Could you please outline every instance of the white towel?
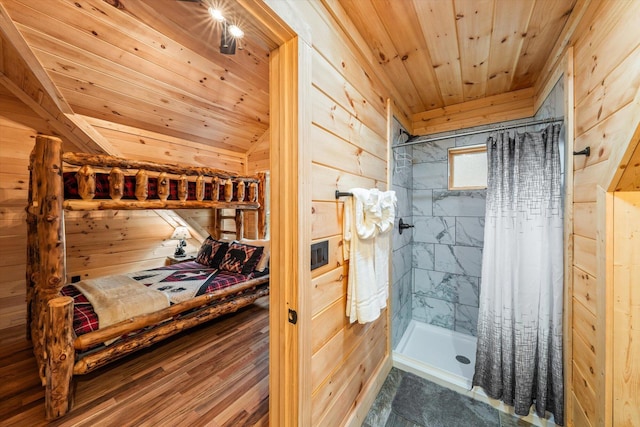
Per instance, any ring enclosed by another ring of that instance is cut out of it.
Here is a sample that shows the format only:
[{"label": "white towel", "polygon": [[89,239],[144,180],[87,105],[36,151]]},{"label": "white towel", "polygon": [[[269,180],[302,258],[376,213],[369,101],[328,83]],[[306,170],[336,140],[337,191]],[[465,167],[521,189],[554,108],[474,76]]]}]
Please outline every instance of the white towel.
[{"label": "white towel", "polygon": [[357,320],[361,323],[374,320],[379,316],[378,298],[375,285],[375,237],[378,231],[377,223],[379,222],[380,212],[378,200],[380,191],[372,191],[364,189],[356,188],[349,191],[354,195],[345,200],[344,230],[345,250],[348,250],[350,260],[349,267],[346,313],[352,323]]},{"label": "white towel", "polygon": [[395,222],[395,214],[397,201],[395,191],[387,191],[381,193],[379,199],[379,204],[381,213],[379,223],[377,224],[379,231],[375,241],[375,270],[377,293],[379,300],[379,305],[381,309],[385,308],[387,304],[389,288],[389,268],[391,248],[391,237]]}]

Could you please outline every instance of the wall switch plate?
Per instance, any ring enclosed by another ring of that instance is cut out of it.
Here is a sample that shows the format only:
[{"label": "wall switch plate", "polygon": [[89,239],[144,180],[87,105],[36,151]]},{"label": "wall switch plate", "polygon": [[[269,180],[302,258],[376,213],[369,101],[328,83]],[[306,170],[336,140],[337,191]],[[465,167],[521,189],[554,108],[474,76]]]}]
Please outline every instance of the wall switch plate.
[{"label": "wall switch plate", "polygon": [[328,264],[328,240],[323,241],[315,243],[311,245],[311,270],[315,269]]}]

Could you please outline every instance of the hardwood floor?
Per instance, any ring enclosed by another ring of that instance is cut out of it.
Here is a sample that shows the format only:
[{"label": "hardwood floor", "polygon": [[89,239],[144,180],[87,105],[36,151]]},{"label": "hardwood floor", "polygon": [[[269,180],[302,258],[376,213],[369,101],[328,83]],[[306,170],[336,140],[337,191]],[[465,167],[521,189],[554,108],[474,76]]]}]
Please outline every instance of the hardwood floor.
[{"label": "hardwood floor", "polygon": [[88,375],[76,377],[75,405],[69,414],[48,424],[44,417],[44,390],[40,384],[30,343],[10,332],[0,337],[0,426],[213,426],[268,425],[268,335],[268,297],[238,312],[190,330],[150,348],[139,352]]}]

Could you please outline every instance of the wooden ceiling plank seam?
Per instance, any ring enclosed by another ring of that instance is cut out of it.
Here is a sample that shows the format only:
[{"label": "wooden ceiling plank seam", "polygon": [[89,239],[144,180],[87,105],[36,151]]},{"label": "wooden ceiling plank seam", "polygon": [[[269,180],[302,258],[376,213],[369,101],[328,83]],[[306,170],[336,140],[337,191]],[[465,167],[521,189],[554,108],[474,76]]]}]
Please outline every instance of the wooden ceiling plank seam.
[{"label": "wooden ceiling plank seam", "polygon": [[[66,93],[73,93],[73,96],[66,95],[70,100],[77,95],[100,100],[115,99],[119,101],[114,104],[123,105],[135,109],[140,112],[140,117],[169,117],[175,126],[178,122],[193,123],[184,129],[185,133],[189,133],[190,126],[203,126],[209,130],[230,129],[230,136],[244,134],[250,129],[265,131],[268,125],[259,121],[250,126],[236,115],[214,114],[201,109],[193,112],[187,110],[177,111],[170,107],[169,103],[154,103],[140,100],[146,98],[135,98],[127,96],[126,93],[115,93],[119,96],[108,96],[114,93],[97,84],[85,84],[65,75],[60,75],[55,71],[51,71],[52,75],[56,76],[59,88]],[[121,115],[119,108],[111,111],[114,115]],[[218,122],[215,127],[210,125],[211,120]],[[107,108],[106,102],[102,101],[102,107]]]},{"label": "wooden ceiling plank seam", "polygon": [[[92,96],[99,99],[118,99],[120,103],[139,104],[147,104],[151,106],[150,111],[161,110],[168,111],[178,116],[182,116],[207,123],[208,120],[222,121],[239,126],[247,125],[243,120],[243,116],[236,112],[214,109],[195,109],[187,103],[180,101],[175,102],[162,96],[156,92],[146,90],[140,86],[133,87],[126,82],[122,82],[117,86],[108,83],[118,81],[114,77],[106,74],[100,75],[106,80],[102,81],[95,79],[91,82],[82,80],[84,66],[76,65],[73,73],[64,74],[53,68],[48,68],[49,72],[57,82],[58,87]],[[46,66],[58,61],[47,52],[39,51],[39,55],[44,61]],[[268,124],[261,121],[256,121],[255,128],[267,128]],[[115,87],[122,87],[117,91],[111,90]],[[49,56],[54,60],[46,60]],[[126,101],[127,98],[136,101]]]},{"label": "wooden ceiling plank seam", "polygon": [[[59,92],[17,28],[4,6],[0,3],[0,35],[4,40],[2,44],[3,54],[3,69],[2,80],[4,84],[13,94],[24,102],[63,136],[73,143],[92,152],[104,152],[117,155],[117,150],[88,124],[80,117],[75,117],[66,101]],[[15,53],[14,65],[21,65],[23,69],[21,75],[13,76],[5,74],[6,68],[4,62],[6,55],[6,49],[10,49]],[[16,81],[24,82],[31,81],[35,87],[39,87],[36,98],[24,91],[24,86],[15,83]]]},{"label": "wooden ceiling plank seam", "polygon": [[[494,12],[494,20],[489,59],[489,71],[487,90],[487,96],[510,91],[518,60],[523,44],[522,34],[525,34],[532,15],[536,0],[522,0],[518,2],[513,2],[509,0],[496,0],[496,6]],[[515,8],[518,13],[513,13]]]},{"label": "wooden ceiling plank seam", "polygon": [[456,25],[458,32],[459,51],[467,53],[461,58],[464,97],[465,101],[471,100],[486,96],[488,65],[492,29],[493,13],[495,6],[495,0],[476,0],[472,2],[464,0],[454,0],[457,21]]},{"label": "wooden ceiling plank seam", "polygon": [[[157,98],[158,105],[167,105],[176,104],[181,105],[182,109],[189,110],[199,109],[212,112],[218,111],[226,117],[242,117],[250,112],[257,121],[268,122],[268,110],[261,115],[257,112],[255,107],[245,103],[234,111],[230,106],[218,101],[194,99],[192,95],[182,92],[167,84],[153,79],[147,79],[144,75],[108,60],[101,58],[90,52],[76,50],[72,52],[72,47],[34,29],[18,24],[23,34],[37,45],[33,50],[38,53],[40,60],[50,72],[54,72],[62,76],[56,65],[61,68],[69,76],[78,80],[84,79],[93,72],[94,81],[85,80],[88,86],[98,85],[117,94],[124,94],[129,95],[136,94],[141,99],[147,100]],[[94,64],[92,68],[83,64]],[[81,87],[80,91],[85,91],[87,87]]]},{"label": "wooden ceiling plank seam", "polygon": [[[249,85],[250,81],[240,78],[221,67],[171,40],[159,32],[123,13],[116,8],[102,10],[94,6],[98,13],[91,14],[80,5],[79,1],[72,4],[68,3],[57,4],[53,2],[44,2],[38,5],[37,12],[77,31],[85,38],[91,36],[92,45],[98,40],[124,52],[130,56],[132,51],[141,59],[152,65],[152,67],[141,67],[145,69],[164,70],[192,82],[199,82],[207,90],[218,90],[231,84],[239,93],[246,92],[245,97],[255,96],[262,88]],[[218,79],[202,81],[212,74],[217,75]],[[22,0],[6,0],[21,2],[26,9],[30,5]],[[80,0],[91,3],[98,0]],[[110,15],[105,11],[117,11]],[[135,38],[129,34],[136,34]],[[63,32],[58,34],[67,35]],[[103,51],[114,49],[103,49]]]},{"label": "wooden ceiling plank seam", "polygon": [[412,81],[407,69],[401,60],[399,60],[400,56],[388,34],[384,29],[384,26],[372,3],[368,2],[357,2],[357,9],[353,4],[353,0],[344,0],[340,3],[344,6],[351,7],[352,12],[349,14],[358,32],[366,39],[378,64],[385,69],[387,74],[395,76],[392,82],[399,92],[405,94],[404,100],[412,111],[419,105],[424,105]]},{"label": "wooden ceiling plank seam", "polygon": [[[143,123],[144,129],[158,133],[162,133],[179,138],[189,139],[189,140],[205,142],[231,151],[243,152],[246,146],[242,146],[236,143],[229,143],[213,140],[210,135],[202,135],[195,133],[190,133],[186,135],[182,132],[169,127],[148,125],[147,123]],[[99,118],[104,120],[108,120],[112,117],[109,115],[102,115],[101,111],[91,110],[85,110],[79,106],[77,114]],[[118,123],[133,127],[140,127],[140,122],[124,119]],[[244,137],[242,141],[247,141]]]},{"label": "wooden ceiling plank seam", "polygon": [[[15,12],[23,19],[28,19],[25,14],[29,11],[36,19],[40,26],[46,25],[46,34],[63,41],[72,36],[74,43],[74,47],[90,52],[97,56],[108,60],[116,64],[120,61],[124,61],[130,67],[134,67],[140,70],[146,70],[149,77],[162,81],[167,81],[167,76],[174,76],[168,80],[173,82],[176,87],[195,97],[197,93],[201,97],[205,97],[212,91],[204,83],[189,81],[166,69],[161,69],[168,72],[158,74],[158,70],[162,67],[157,67],[146,59],[123,50],[117,55],[111,47],[115,46],[99,38],[87,39],[88,33],[59,20],[55,20],[58,25],[48,21],[55,18],[47,16],[37,11],[24,7]],[[224,91],[224,99],[229,103],[247,96],[245,91],[239,91],[231,86],[225,86],[211,94],[211,98],[216,98],[216,94]],[[230,89],[238,92],[229,93]]]},{"label": "wooden ceiling plank seam", "polygon": [[[176,13],[162,14],[157,13],[158,7],[158,0],[151,0],[151,2],[141,1],[127,3],[124,12],[145,23],[150,27],[167,36],[184,46],[206,58],[219,56],[219,34],[217,33],[210,39],[204,36],[202,27],[210,26],[210,16],[205,6],[201,3],[192,4],[194,8],[202,8],[198,13],[193,12],[186,20],[179,20]],[[252,44],[258,44],[264,40],[271,40],[262,33],[253,35],[254,25],[247,29],[248,21],[243,15],[241,28],[246,31],[242,43],[243,49],[238,49],[235,55],[225,55],[223,68],[227,68],[226,64],[240,67],[254,75],[257,79],[266,80],[268,85],[269,52],[280,45],[271,41],[253,49],[251,48]],[[193,26],[193,15],[199,15],[204,18]],[[169,3],[163,2],[160,7],[177,3],[173,0]],[[234,8],[231,14],[236,15],[239,8]],[[192,25],[186,25],[187,21]]]},{"label": "wooden ceiling plank seam", "polygon": [[[409,76],[417,94],[425,108],[435,108],[444,105],[440,89],[427,45],[412,2],[401,2],[385,0],[371,0],[377,13],[388,34],[392,31],[397,34],[392,41],[400,56],[392,60],[401,61]],[[411,7],[411,11],[406,9]]]},{"label": "wooden ceiling plank seam", "polygon": [[190,149],[214,151],[220,155],[232,158],[241,158],[242,156],[238,152],[217,147],[213,147],[189,140],[142,129],[119,124],[109,121],[102,120],[98,118],[83,116],[94,128],[107,130],[119,134],[131,135],[133,137],[142,139],[145,138],[165,141],[170,143]]},{"label": "wooden ceiling plank seam", "polygon": [[587,19],[589,14],[595,11],[592,0],[577,0],[567,21],[563,27],[562,31],[548,57],[535,83],[536,99],[535,108],[536,112],[540,107],[554,86],[554,82],[550,81],[552,73],[557,69],[560,68],[558,64],[562,61],[567,47],[572,44],[576,30],[586,17]]},{"label": "wooden ceiling plank seam", "polygon": [[553,0],[537,0],[527,30],[512,85],[512,89],[518,89],[533,86],[546,60],[547,56],[561,32],[563,27],[571,12],[575,0],[570,3]]},{"label": "wooden ceiling plank seam", "polygon": [[270,136],[270,130],[271,129],[267,128],[262,135],[260,135],[258,139],[254,142],[253,142],[249,148],[245,153],[246,158],[247,157],[254,153],[254,152],[258,146],[266,140],[268,140]]},{"label": "wooden ceiling plank seam", "polygon": [[[213,135],[220,135],[227,139],[235,138],[240,139],[245,139],[245,143],[249,144],[251,140],[255,141],[264,130],[264,128],[247,128],[225,123],[218,124],[214,127],[210,127],[200,120],[194,120],[187,117],[174,115],[156,107],[152,110],[143,103],[137,102],[131,105],[121,98],[117,102],[113,100],[106,101],[100,98],[96,98],[89,94],[66,90],[62,85],[61,90],[70,101],[79,108],[88,109],[87,105],[100,105],[100,108],[92,108],[103,117],[112,117],[117,116],[123,121],[141,123],[157,123],[161,127],[182,133],[213,139]],[[81,98],[89,100],[85,103]],[[132,125],[128,126],[139,127],[143,126]],[[190,133],[183,130],[189,129]],[[113,114],[114,110],[118,114]]]},{"label": "wooden ceiling plank seam", "polygon": [[57,91],[57,89],[47,76],[37,58],[33,55],[28,54],[31,50],[28,44],[20,34],[6,8],[0,2],[0,29],[10,43],[17,52],[21,52],[21,57],[25,64],[27,69],[33,74],[36,80],[40,82],[45,92],[49,94],[56,107],[61,111],[65,113],[73,112],[71,108]]},{"label": "wooden ceiling plank seam", "polygon": [[[230,82],[237,88],[241,90],[247,87],[254,88],[259,91],[268,86],[268,64],[262,75],[258,75],[245,65],[241,68],[243,72],[242,77],[236,76],[234,72],[239,66],[225,68],[205,58],[201,53],[181,44],[174,39],[175,34],[167,35],[151,26],[146,22],[128,14],[128,6],[121,9],[114,7],[106,11],[116,10],[115,14],[109,14],[98,7],[105,2],[101,0],[79,0],[73,3],[77,9],[88,16],[87,21],[100,21],[117,33],[125,35],[136,34],[135,38],[117,36],[112,37],[122,43],[126,40],[134,40],[151,48],[155,52],[150,55],[151,59],[160,58],[157,65],[181,63],[168,70],[178,73],[182,70],[192,70],[201,75],[214,73],[219,75],[221,81]],[[92,13],[81,5],[82,1],[87,3],[98,13]],[[206,22],[211,23],[211,19],[206,11],[204,11]],[[165,61],[161,58],[170,56],[174,61]],[[236,55],[228,55],[224,58],[236,57]],[[141,31],[141,22],[146,27]],[[156,18],[163,15],[155,13]],[[237,79],[243,84],[237,84]],[[193,24],[190,29],[193,31]]]},{"label": "wooden ceiling plank seam", "polygon": [[444,106],[461,103],[464,101],[460,60],[460,53],[458,49],[457,33],[455,23],[455,14],[453,2],[437,0],[413,0],[413,5],[416,10],[416,14],[420,17],[419,21],[425,41],[433,63],[432,65],[437,79],[439,81],[440,93]]},{"label": "wooden ceiling plank seam", "polygon": [[348,28],[354,28],[354,24],[338,0],[321,0],[321,3],[337,25],[341,30],[345,38],[351,42],[358,52],[360,57],[368,64],[374,79],[387,89],[388,93],[384,95],[392,98],[394,102],[405,117],[408,117],[411,111],[402,94],[393,83],[393,79],[387,74],[377,61],[374,54],[374,51],[370,48],[360,32],[348,31]]}]

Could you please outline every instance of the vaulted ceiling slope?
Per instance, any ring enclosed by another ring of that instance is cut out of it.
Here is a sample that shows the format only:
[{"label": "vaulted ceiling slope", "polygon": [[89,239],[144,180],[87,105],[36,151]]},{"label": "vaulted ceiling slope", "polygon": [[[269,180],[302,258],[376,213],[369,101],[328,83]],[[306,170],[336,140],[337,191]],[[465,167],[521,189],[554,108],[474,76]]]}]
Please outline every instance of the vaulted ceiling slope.
[{"label": "vaulted ceiling slope", "polygon": [[574,0],[338,0],[395,86],[396,91],[413,114],[526,88],[534,85],[577,1]]},{"label": "vaulted ceiling slope", "polygon": [[246,153],[269,128],[268,59],[270,50],[275,47],[233,0],[224,5],[225,13],[231,22],[239,22],[246,34],[236,55],[223,55],[219,52],[220,28],[209,16],[206,2],[170,0],[51,0],[34,2],[30,0],[0,0],[23,37],[58,89],[75,113],[119,124],[156,132],[236,152]]}]

